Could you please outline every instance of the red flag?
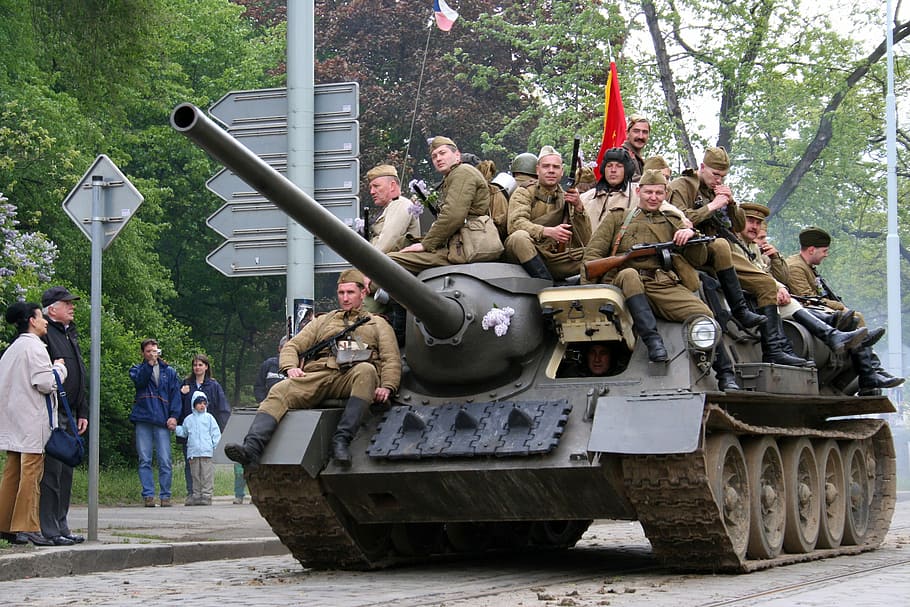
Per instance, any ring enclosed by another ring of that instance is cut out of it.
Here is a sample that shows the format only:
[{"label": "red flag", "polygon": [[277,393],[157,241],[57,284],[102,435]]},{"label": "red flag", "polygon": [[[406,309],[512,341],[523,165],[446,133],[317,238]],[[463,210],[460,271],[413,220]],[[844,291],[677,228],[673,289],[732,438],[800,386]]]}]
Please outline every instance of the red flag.
[{"label": "red flag", "polygon": [[604,118],[604,128],[601,146],[597,158],[597,164],[594,170],[596,181],[601,179],[600,168],[606,151],[611,148],[621,146],[626,138],[626,129],[624,109],[621,97],[615,61],[610,62],[610,72],[605,87]]}]

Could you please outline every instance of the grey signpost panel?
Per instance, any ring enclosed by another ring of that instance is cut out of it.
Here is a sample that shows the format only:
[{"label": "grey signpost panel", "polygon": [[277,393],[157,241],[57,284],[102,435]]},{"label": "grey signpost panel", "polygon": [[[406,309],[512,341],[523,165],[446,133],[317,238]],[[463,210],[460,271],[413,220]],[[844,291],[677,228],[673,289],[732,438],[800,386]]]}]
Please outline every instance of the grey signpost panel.
[{"label": "grey signpost panel", "polygon": [[63,202],[63,208],[77,226],[91,240],[91,299],[90,322],[89,435],[88,520],[88,540],[98,540],[99,451],[100,437],[100,401],[102,274],[102,253],[125,226],[141,204],[144,198],[106,155],[99,155]]},{"label": "grey signpost panel", "polygon": [[[206,187],[227,203],[207,219],[207,225],[229,240],[207,256],[208,263],[229,277],[284,274],[287,266],[286,224],[287,216],[229,170],[223,169],[206,182]],[[359,218],[359,185],[360,181],[359,144],[359,84],[351,82],[316,85],[314,93],[314,198],[329,209],[340,219],[351,225]],[[282,88],[230,92],[209,108],[209,113],[243,144],[279,171],[286,172],[288,145],[287,114],[287,90]],[[348,266],[346,261],[316,238],[314,242],[315,272],[331,272]],[[277,259],[282,253],[286,257],[280,264]]]}]

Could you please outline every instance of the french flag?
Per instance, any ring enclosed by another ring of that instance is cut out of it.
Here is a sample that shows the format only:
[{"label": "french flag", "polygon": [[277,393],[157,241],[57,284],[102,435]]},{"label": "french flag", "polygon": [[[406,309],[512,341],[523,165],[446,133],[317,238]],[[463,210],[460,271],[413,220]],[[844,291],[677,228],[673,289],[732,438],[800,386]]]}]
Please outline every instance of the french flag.
[{"label": "french flag", "polygon": [[453,9],[443,0],[434,0],[433,6],[435,14],[435,18],[437,26],[440,30],[448,32],[452,28],[454,23],[458,17],[458,12]]}]

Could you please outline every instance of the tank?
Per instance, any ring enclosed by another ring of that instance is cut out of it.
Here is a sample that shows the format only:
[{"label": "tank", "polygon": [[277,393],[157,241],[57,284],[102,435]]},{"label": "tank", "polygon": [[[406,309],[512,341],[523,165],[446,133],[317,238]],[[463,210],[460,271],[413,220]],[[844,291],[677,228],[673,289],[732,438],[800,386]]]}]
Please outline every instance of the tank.
[{"label": "tank", "polygon": [[[408,310],[401,387],[388,410],[371,412],[352,442],[353,465],[345,469],[330,462],[329,442],[340,414],[339,402],[324,402],[317,409],[291,411],[283,418],[258,467],[245,471],[253,502],[285,545],[305,568],[369,569],[429,558],[515,551],[567,549],[575,544],[594,519],[639,520],[658,558],[667,566],[687,570],[741,572],[875,549],[890,526],[896,495],[894,447],[888,423],[875,415],[895,411],[886,396],[855,397],[855,376],[845,355],[836,355],[795,323],[785,327],[799,354],[816,359],[817,369],[764,364],[756,336],[702,316],[678,323],[658,321],[671,361],[650,364],[644,344],[636,341],[621,293],[610,285],[555,286],[528,276],[518,264],[486,263],[432,268],[415,277],[392,262],[190,104],[175,107],[171,124],[383,287]],[[729,349],[742,391],[719,393],[709,366],[717,346]],[[608,344],[616,361],[609,375],[596,377],[581,371],[581,354],[593,341]],[[253,417],[253,410],[232,415],[221,444],[242,440]],[[512,311],[506,331],[483,327],[490,310],[506,313]]]}]

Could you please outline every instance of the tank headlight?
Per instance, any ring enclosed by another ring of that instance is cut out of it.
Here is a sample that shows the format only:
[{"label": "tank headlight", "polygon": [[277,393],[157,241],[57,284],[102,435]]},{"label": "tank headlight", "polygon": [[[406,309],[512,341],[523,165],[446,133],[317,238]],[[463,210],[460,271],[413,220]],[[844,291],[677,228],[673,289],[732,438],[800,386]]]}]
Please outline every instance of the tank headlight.
[{"label": "tank headlight", "polygon": [[689,347],[695,349],[705,351],[711,350],[717,346],[721,337],[721,333],[719,325],[712,318],[705,316],[697,316],[686,322],[686,336]]}]

